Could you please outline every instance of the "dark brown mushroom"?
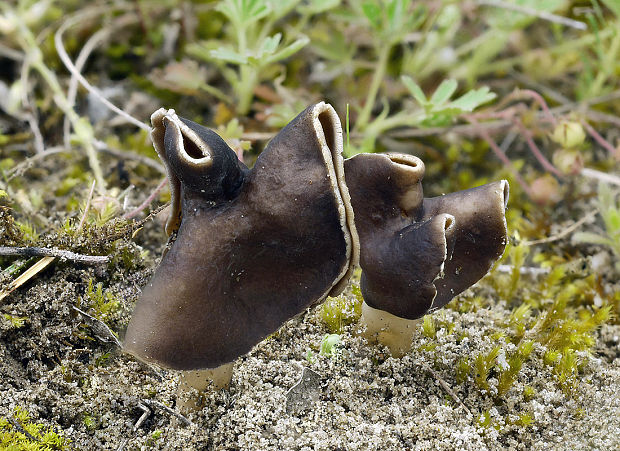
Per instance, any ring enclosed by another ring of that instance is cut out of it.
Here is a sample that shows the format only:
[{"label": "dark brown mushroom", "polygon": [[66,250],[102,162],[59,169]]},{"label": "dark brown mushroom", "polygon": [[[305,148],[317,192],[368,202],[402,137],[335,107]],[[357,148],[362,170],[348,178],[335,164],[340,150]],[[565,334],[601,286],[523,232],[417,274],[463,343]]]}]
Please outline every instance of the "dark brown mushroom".
[{"label": "dark brown mushroom", "polygon": [[[176,370],[199,370],[216,368],[234,361],[288,320],[312,305],[343,290],[358,259],[358,241],[345,182],[342,155],[342,130],[338,116],[331,106],[322,102],[306,109],[290,123],[271,141],[250,170],[239,162],[235,154],[216,133],[191,121],[178,117],[173,110],[159,110],[152,115],[154,146],[167,169],[172,193],[172,211],[166,229],[169,234],[176,233],[176,237],[139,299],[125,336],[124,350],[140,359]],[[230,367],[223,366],[223,372],[228,375]]]},{"label": "dark brown mushroom", "polygon": [[363,319],[368,327],[368,336],[387,344],[396,356],[408,351],[415,326],[411,321],[439,308],[484,276],[504,251],[507,231],[504,213],[508,196],[508,184],[505,180],[435,198],[424,199],[421,182],[424,174],[424,164],[419,158],[400,154],[361,154],[345,161],[346,181],[350,192],[361,245],[360,265],[362,269],[361,289],[364,296]]}]

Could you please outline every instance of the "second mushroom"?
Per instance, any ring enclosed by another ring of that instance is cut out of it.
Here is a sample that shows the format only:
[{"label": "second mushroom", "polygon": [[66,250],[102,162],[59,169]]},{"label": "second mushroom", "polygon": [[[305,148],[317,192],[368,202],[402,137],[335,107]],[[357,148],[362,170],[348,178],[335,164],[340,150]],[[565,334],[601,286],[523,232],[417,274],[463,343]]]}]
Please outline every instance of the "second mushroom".
[{"label": "second mushroom", "polygon": [[410,350],[418,319],[448,303],[452,298],[472,285],[485,275],[504,251],[507,239],[505,212],[509,189],[507,181],[503,180],[467,190],[433,198],[424,198],[421,183],[425,169],[423,162],[417,157],[401,154],[361,154],[345,161],[346,180],[351,195],[356,225],[360,239],[361,290],[363,295],[362,318],[368,339],[386,344],[394,356],[401,356]]}]

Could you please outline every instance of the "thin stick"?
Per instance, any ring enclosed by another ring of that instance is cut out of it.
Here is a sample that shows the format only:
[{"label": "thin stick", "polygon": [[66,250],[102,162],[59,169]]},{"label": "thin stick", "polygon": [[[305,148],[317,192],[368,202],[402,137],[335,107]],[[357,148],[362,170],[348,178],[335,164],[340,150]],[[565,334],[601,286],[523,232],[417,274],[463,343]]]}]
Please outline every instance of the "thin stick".
[{"label": "thin stick", "polygon": [[142,402],[146,405],[154,409],[162,410],[176,417],[187,426],[193,426],[193,423],[187,418],[183,415],[179,413],[167,406],[157,401],[153,400],[144,400],[143,398]]},{"label": "thin stick", "polygon": [[55,258],[55,257],[87,264],[96,264],[107,263],[111,257],[107,256],[98,256],[78,254],[70,251],[49,248],[33,247],[8,247],[0,246],[0,255],[7,256],[50,257]]},{"label": "thin stick", "polygon": [[30,85],[29,80],[29,74],[31,67],[30,59],[27,56],[23,61],[21,68],[20,81],[23,87],[21,96],[23,107],[27,110],[26,117],[27,120],[34,137],[34,145],[36,153],[42,153],[45,147],[42,134],[38,125],[38,121],[36,115],[36,109],[31,102],[28,93],[33,91],[33,89]]},{"label": "thin stick", "polygon": [[521,243],[528,246],[553,242],[561,239],[570,234],[584,224],[593,218],[600,212],[598,208],[593,211],[589,212],[586,216],[575,222],[570,226],[560,232],[556,234],[542,239],[530,241],[525,241]]},{"label": "thin stick", "polygon": [[570,103],[570,99],[557,91],[545,85],[534,80],[519,72],[512,70],[514,71],[510,71],[510,76],[520,82],[527,85],[531,86],[535,90],[539,91],[546,96],[551,99],[561,104],[565,104]]},{"label": "thin stick", "polygon": [[601,181],[619,186],[620,186],[620,177],[614,175],[599,171],[589,168],[582,168],[579,174],[585,177],[592,178],[596,180]]},{"label": "thin stick", "polygon": [[[104,40],[109,35],[110,30],[106,28],[99,30],[91,36],[81,49],[76,60],[75,66],[77,71],[81,72],[90,54],[98,44]],[[72,75],[69,84],[67,96],[67,103],[72,107],[74,106],[77,94],[77,89],[78,83],[76,77]],[[64,143],[65,147],[70,148],[70,132],[71,124],[69,118],[65,116],[63,127]]]},{"label": "thin stick", "polygon": [[87,200],[84,211],[79,223],[76,231],[80,231],[81,230],[87,216],[94,190],[96,184],[96,180],[93,180],[93,181]]},{"label": "thin stick", "polygon": [[[134,425],[131,431],[133,436],[150,415],[151,411],[150,409],[140,402],[138,402],[138,406],[143,412],[143,413]],[[130,437],[125,437],[117,449],[117,451],[123,451],[125,447],[130,439]]]},{"label": "thin stick", "polygon": [[[130,24],[136,21],[135,15],[129,13],[115,20],[115,23],[108,27],[100,29],[89,38],[81,49],[75,62],[75,68],[80,74],[84,66],[93,50],[100,44],[116,29]],[[69,105],[74,106],[77,93],[78,81],[76,77],[72,74],[69,84],[67,99]],[[69,148],[70,121],[65,117],[64,126],[64,132],[65,146]]]},{"label": "thin stick", "polygon": [[96,325],[100,329],[99,332],[102,332],[107,336],[103,337],[97,334],[95,329],[95,336],[101,340],[108,343],[113,343],[122,350],[122,344],[116,336],[106,324],[102,321],[89,314],[74,306],[71,307],[91,322],[91,326]]},{"label": "thin stick", "polygon": [[560,24],[580,30],[587,30],[587,25],[583,22],[578,21],[543,11],[540,11],[533,8],[512,3],[508,3],[500,0],[478,0],[477,3],[481,5],[491,6],[518,12],[544,20],[551,22]]},{"label": "thin stick", "polygon": [[110,148],[105,142],[99,140],[95,140],[94,145],[97,150],[105,152],[118,158],[132,160],[136,161],[152,168],[165,175],[166,171],[163,165],[157,162],[156,160],[133,152]]},{"label": "thin stick", "polygon": [[601,122],[610,123],[620,127],[620,118],[615,116],[590,109],[587,109],[585,113],[587,117],[597,122]]},{"label": "thin stick", "polygon": [[4,291],[0,293],[0,301],[1,301],[22,285],[48,266],[54,259],[54,257],[44,257],[36,262],[34,265],[29,268],[16,279],[12,281],[8,287]]},{"label": "thin stick", "polygon": [[25,435],[29,440],[36,442],[40,442],[40,439],[30,434],[19,422],[16,418],[12,417],[13,418],[9,418],[9,420],[14,427],[21,433]]},{"label": "thin stick", "polygon": [[39,160],[58,153],[64,152],[68,150],[63,147],[59,146],[55,146],[47,149],[43,152],[32,156],[10,169],[5,172],[8,177],[8,181],[9,181],[16,177],[21,175],[25,171],[31,167],[33,163]]},{"label": "thin stick", "polygon": [[150,204],[157,196],[162,189],[166,186],[168,179],[164,178],[160,183],[156,189],[147,197],[147,199],[135,209],[127,213],[122,216],[123,219],[129,219],[136,216]]},{"label": "thin stick", "polygon": [[59,57],[71,74],[78,80],[81,85],[100,100],[107,107],[118,115],[124,118],[130,123],[142,129],[150,132],[151,127],[140,121],[110,102],[110,101],[101,94],[101,92],[90,84],[77,69],[71,60],[65,49],[62,39],[63,33],[70,27],[84,19],[78,15],[62,23],[54,36],[54,40]]},{"label": "thin stick", "polygon": [[23,61],[25,57],[25,55],[24,54],[16,50],[6,46],[4,44],[0,43],[0,56],[1,56],[18,61]]},{"label": "thin stick", "polygon": [[[525,267],[523,266],[519,268],[519,273],[523,275],[541,276],[549,273],[551,268],[529,267]],[[515,266],[511,265],[502,264],[497,266],[494,270],[503,273],[511,273],[514,271],[514,267]]]},{"label": "thin stick", "polygon": [[463,407],[470,416],[472,413],[468,407],[462,402],[458,396],[444,380],[431,368],[427,364],[423,364],[424,369],[428,372],[438,381],[440,385],[447,393],[450,396],[462,407]]}]

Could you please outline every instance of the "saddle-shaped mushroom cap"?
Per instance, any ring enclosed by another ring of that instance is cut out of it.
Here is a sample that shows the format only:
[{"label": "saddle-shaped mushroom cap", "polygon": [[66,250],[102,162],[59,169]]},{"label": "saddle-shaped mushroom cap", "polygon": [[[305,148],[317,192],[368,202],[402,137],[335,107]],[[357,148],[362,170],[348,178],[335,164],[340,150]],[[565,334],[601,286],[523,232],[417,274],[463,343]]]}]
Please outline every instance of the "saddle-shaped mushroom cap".
[{"label": "saddle-shaped mushroom cap", "polygon": [[501,181],[468,190],[424,200],[421,182],[424,174],[424,164],[418,157],[396,154],[361,154],[345,161],[346,180],[351,196],[356,226],[360,239],[360,265],[362,269],[361,289],[368,306],[405,319],[416,319],[442,306],[484,276],[504,251],[507,231],[504,213],[508,194],[508,182]]},{"label": "saddle-shaped mushroom cap", "polygon": [[236,159],[236,155],[217,134],[206,128],[176,115],[173,110],[159,110],[152,115],[154,146],[167,168],[172,193],[171,212],[166,228],[169,234],[176,232],[176,239],[162,260],[138,301],[126,333],[124,349],[139,358],[168,368],[184,370],[212,368],[231,362],[307,307],[343,290],[358,259],[358,239],[353,221],[349,195],[345,184],[342,151],[342,130],[337,114],[331,106],[321,102],[306,109],[273,138],[250,171]]}]

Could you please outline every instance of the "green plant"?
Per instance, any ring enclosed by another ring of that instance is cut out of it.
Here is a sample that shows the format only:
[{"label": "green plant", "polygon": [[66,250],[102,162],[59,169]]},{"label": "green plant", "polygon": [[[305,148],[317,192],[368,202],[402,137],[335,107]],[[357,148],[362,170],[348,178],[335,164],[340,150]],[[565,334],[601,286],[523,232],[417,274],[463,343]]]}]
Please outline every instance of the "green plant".
[{"label": "green plant", "polygon": [[378,92],[386,72],[390,54],[395,44],[399,43],[405,35],[418,29],[426,19],[427,9],[424,5],[418,5],[411,12],[412,0],[369,0],[362,2],[352,2],[351,7],[358,15],[366,18],[372,31],[371,35],[373,39],[374,48],[377,58],[371,83],[362,109],[357,119],[356,128],[362,131],[369,124],[372,110],[374,107]]},{"label": "green plant", "polygon": [[[40,2],[20,1],[15,8],[8,2],[0,3],[0,32],[9,47],[15,48],[27,56],[22,72],[23,75],[20,81],[16,81],[13,87],[23,98],[27,98],[29,91],[34,89],[30,86],[22,84],[21,80],[27,80],[30,71],[36,72],[44,83],[45,88],[50,90],[52,94],[52,100],[68,119],[74,131],[73,140],[85,150],[99,190],[105,191],[106,184],[93,142],[94,138],[94,129],[87,119],[78,115],[72,107],[57,75],[46,62],[44,53],[35,35],[34,28],[44,26],[47,20],[58,12],[51,2]],[[30,108],[26,105],[20,106],[25,109]]]},{"label": "green plant", "polygon": [[[456,99],[451,100],[457,88],[457,82],[453,80],[444,80],[432,95],[428,99],[418,84],[410,76],[402,76],[401,81],[417,104],[408,104],[398,112],[390,115],[387,107],[368,124],[363,126],[364,141],[358,151],[369,152],[374,151],[374,144],[377,137],[389,130],[400,127],[424,127],[448,125],[462,115],[473,111],[480,106],[494,99],[496,95],[490,91],[488,87],[470,90]],[[356,124],[356,132],[361,128],[359,120]]]},{"label": "green plant", "polygon": [[423,318],[422,331],[423,335],[427,336],[426,337],[431,339],[435,339],[437,333],[434,318],[430,315],[425,315]]},{"label": "green plant", "polygon": [[598,206],[605,228],[605,235],[589,232],[576,232],[573,236],[573,242],[595,244],[606,246],[612,250],[616,257],[615,266],[616,270],[620,271],[620,204],[617,193],[613,191],[607,183],[601,182],[598,186]]},{"label": "green plant", "polygon": [[461,384],[465,382],[471,370],[471,366],[467,358],[463,357],[464,358],[459,359],[456,366],[456,378],[457,384]]},{"label": "green plant", "polygon": [[103,291],[103,283],[99,282],[95,286],[92,279],[89,279],[86,294],[86,300],[88,301],[89,305],[94,311],[94,316],[102,320],[108,319],[120,306],[120,302],[115,295],[108,291]]},{"label": "green plant", "polygon": [[[276,23],[293,10],[300,0],[289,0],[278,2],[266,0],[221,0],[215,7],[228,21],[226,42],[202,42],[188,46],[187,51],[192,55],[219,65],[223,75],[232,87],[237,99],[236,109],[238,114],[243,115],[249,112],[256,85],[269,73],[273,73],[274,64],[287,58],[297,52],[310,41],[303,35],[294,40],[287,39],[281,32],[274,33]],[[228,65],[237,66],[237,70],[230,69]]]},{"label": "green plant", "polygon": [[321,342],[320,351],[320,355],[324,357],[330,357],[334,358],[338,356],[339,348],[342,344],[342,340],[340,335],[336,334],[329,334],[325,335]]},{"label": "green plant", "polygon": [[160,438],[163,432],[162,430],[157,429],[152,433],[146,441],[145,444],[146,447],[149,448],[153,447]]},{"label": "green plant", "polygon": [[16,329],[23,327],[28,319],[28,317],[22,316],[18,316],[7,314],[2,314],[3,318],[7,321],[11,328]]},{"label": "green plant", "polygon": [[23,222],[16,222],[16,226],[17,225],[21,233],[23,241],[30,244],[34,243],[39,239],[39,234],[33,225],[27,221]]},{"label": "green plant", "polygon": [[352,285],[354,297],[348,296],[328,297],[326,301],[321,305],[320,310],[321,319],[327,326],[332,333],[342,333],[344,326],[356,322],[361,317],[361,308],[363,299],[360,292],[358,285]]},{"label": "green plant", "polygon": [[84,424],[89,431],[93,431],[98,427],[98,423],[96,419],[93,415],[87,414],[85,414],[83,420]]},{"label": "green plant", "polygon": [[60,434],[54,431],[51,427],[47,427],[43,424],[32,422],[28,411],[16,405],[13,412],[13,422],[0,417],[0,449],[7,450],[39,450],[44,451],[69,449],[70,440],[66,439]]},{"label": "green plant", "polygon": [[497,391],[498,389],[498,396],[502,396],[508,392],[513,385],[521,369],[523,364],[529,357],[533,349],[534,342],[530,341],[524,341],[519,346],[515,352],[507,360],[507,365],[502,368],[499,373]]},{"label": "green plant", "polygon": [[474,360],[474,371],[475,369],[474,381],[479,388],[488,391],[490,387],[489,388],[488,380],[490,371],[495,365],[495,361],[502,349],[500,345],[497,345],[487,353],[479,353]]}]

